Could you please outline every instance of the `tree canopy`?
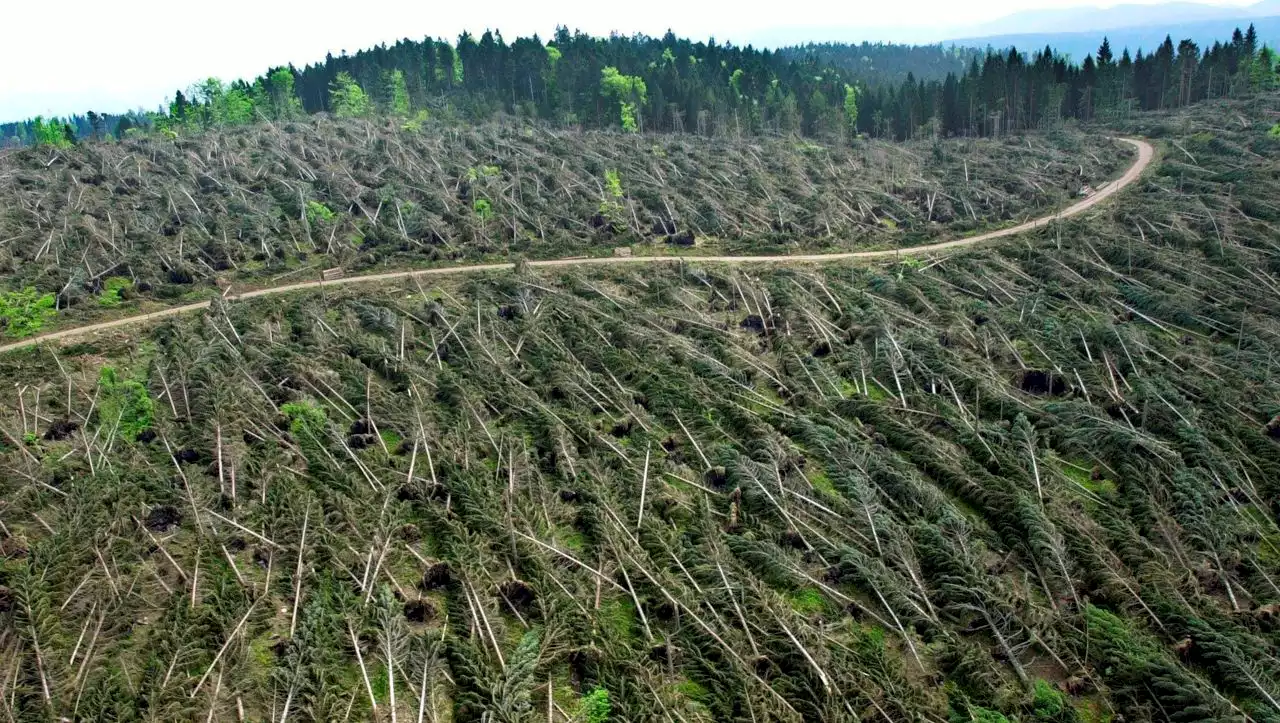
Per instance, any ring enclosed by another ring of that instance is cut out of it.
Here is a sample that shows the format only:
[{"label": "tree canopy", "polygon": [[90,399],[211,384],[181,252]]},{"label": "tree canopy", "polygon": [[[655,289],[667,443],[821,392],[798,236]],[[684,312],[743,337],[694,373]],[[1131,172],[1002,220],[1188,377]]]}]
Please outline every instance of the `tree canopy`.
[{"label": "tree canopy", "polygon": [[[1211,98],[1239,97],[1277,87],[1276,55],[1249,28],[1207,48],[1169,38],[1152,52],[1122,50],[1119,59],[1105,37],[1096,52],[1077,63],[1048,47],[1030,52],[861,43],[810,45],[776,51],[678,38],[675,34],[597,37],[560,28],[550,40],[525,36],[508,43],[499,32],[464,33],[455,43],[437,39],[407,40],[338,56],[301,68],[272,68],[253,82],[206,80],[181,93],[161,112],[99,117],[98,125],[119,134],[131,128],[205,128],[326,111],[342,116],[360,116],[375,110],[406,117],[414,109],[431,109],[439,118],[478,121],[505,114],[566,126],[653,132],[695,132],[708,135],[789,133],[844,139],[857,134],[898,139],[927,135],[992,135],[1053,126],[1069,119],[1117,118],[1137,110],[1174,108]],[[0,143],[33,143],[34,121],[0,125]],[[84,115],[59,121],[71,126],[75,138],[96,137],[93,121]]]}]

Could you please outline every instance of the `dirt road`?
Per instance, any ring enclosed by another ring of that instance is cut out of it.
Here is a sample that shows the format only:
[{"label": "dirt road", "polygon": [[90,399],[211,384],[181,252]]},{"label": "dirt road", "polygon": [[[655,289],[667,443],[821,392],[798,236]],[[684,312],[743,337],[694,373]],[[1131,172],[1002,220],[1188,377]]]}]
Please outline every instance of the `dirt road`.
[{"label": "dirt road", "polygon": [[[1110,197],[1139,178],[1154,157],[1154,148],[1144,140],[1118,138],[1138,149],[1138,159],[1120,178],[1107,184],[1092,195],[1056,213],[1012,227],[975,236],[899,249],[819,254],[758,256],[645,256],[576,258],[527,261],[528,267],[550,267],[655,263],[686,261],[706,263],[767,263],[780,264],[850,260],[869,260],[899,256],[918,256],[980,244],[1032,230],[1081,213]],[[266,288],[226,296],[229,302],[327,287],[395,281],[410,278],[505,270],[514,268],[512,263],[494,263],[385,273],[348,277],[330,281],[311,281]],[[0,354],[44,343],[77,338],[120,327],[148,322],[210,308],[209,300],[152,312],[53,332],[0,346]]]}]

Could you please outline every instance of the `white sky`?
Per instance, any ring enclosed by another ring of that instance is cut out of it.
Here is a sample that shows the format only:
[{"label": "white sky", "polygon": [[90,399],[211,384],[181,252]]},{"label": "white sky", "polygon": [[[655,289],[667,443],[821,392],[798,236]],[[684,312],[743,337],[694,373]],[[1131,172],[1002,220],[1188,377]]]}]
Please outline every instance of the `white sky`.
[{"label": "white sky", "polygon": [[[537,31],[545,40],[559,23],[594,34],[642,32],[659,36],[669,28],[681,36],[743,43],[762,30],[790,27],[849,27],[866,28],[848,41],[956,37],[963,28],[1020,10],[1100,4],[1099,0],[984,0],[964,3],[953,0],[897,0],[890,2],[859,0],[717,0],[504,0],[428,2],[424,0],[227,0],[208,3],[185,0],[49,0],[0,0],[0,122],[41,114],[60,115],[92,109],[107,112],[143,107],[151,109],[200,78],[214,76],[227,80],[256,77],[269,66],[291,63],[299,66],[322,59],[327,52],[351,51],[402,38],[442,37],[454,39],[464,28],[478,34],[490,27],[500,30],[508,41]],[[1208,0],[1217,4],[1237,4],[1239,0]]]}]

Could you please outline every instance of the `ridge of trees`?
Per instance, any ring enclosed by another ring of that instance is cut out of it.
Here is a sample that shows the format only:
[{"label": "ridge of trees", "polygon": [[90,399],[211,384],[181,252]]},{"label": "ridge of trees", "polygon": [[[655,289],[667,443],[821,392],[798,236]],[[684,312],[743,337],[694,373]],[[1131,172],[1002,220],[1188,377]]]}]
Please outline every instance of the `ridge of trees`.
[{"label": "ridge of trees", "polygon": [[[776,51],[679,38],[669,32],[660,39],[643,35],[598,37],[560,27],[546,44],[536,35],[507,43],[499,32],[463,33],[455,43],[430,38],[380,46],[306,66],[273,68],[253,82],[209,79],[176,94],[166,110],[115,117],[91,113],[64,121],[64,139],[107,137],[108,126],[119,136],[141,127],[168,133],[320,112],[357,116],[377,110],[400,117],[430,109],[450,118],[477,121],[503,114],[571,127],[618,128],[629,131],[695,132],[703,135],[785,133],[840,139],[855,133],[897,139],[929,135],[992,135],[1053,126],[1067,119],[1089,120],[1126,115],[1134,111],[1175,108],[1209,98],[1239,97],[1277,87],[1276,53],[1258,42],[1253,26],[1203,50],[1190,39],[1175,43],[1170,36],[1152,53],[1121,51],[1118,58],[1105,37],[1097,52],[1077,64],[1049,47],[1031,52],[900,46],[891,44],[813,45]],[[0,126],[0,142],[37,143],[36,120]],[[852,96],[860,112],[851,123],[848,102]]]}]

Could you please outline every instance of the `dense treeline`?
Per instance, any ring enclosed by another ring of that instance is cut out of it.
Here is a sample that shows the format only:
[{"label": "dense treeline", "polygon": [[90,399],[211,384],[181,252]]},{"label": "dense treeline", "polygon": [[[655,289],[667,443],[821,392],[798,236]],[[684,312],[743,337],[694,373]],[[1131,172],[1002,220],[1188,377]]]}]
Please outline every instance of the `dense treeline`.
[{"label": "dense treeline", "polygon": [[942,82],[908,79],[897,87],[872,87],[860,96],[859,131],[879,136],[912,137],[921,133],[942,134],[997,135],[1004,131],[1050,127],[1066,119],[1113,118],[1139,110],[1158,110],[1182,107],[1205,99],[1239,97],[1277,87],[1276,55],[1270,48],[1259,45],[1253,26],[1243,33],[1238,28],[1228,43],[1217,43],[1203,52],[1189,39],[1175,45],[1169,36],[1152,54],[1122,52],[1118,58],[1105,37],[1097,52],[1076,66],[1047,46],[1029,57],[1012,49],[1005,53],[989,52],[980,60],[975,58],[963,76],[948,75]]},{"label": "dense treeline", "polygon": [[[1078,65],[1049,47],[1028,55],[1013,49],[979,53],[936,46],[912,48],[883,44],[809,46],[775,51],[683,39],[669,33],[660,39],[641,35],[600,38],[561,28],[547,44],[536,35],[507,43],[498,32],[464,33],[455,44],[440,40],[404,41],[336,57],[302,68],[274,68],[254,82],[208,80],[178,94],[164,112],[124,118],[116,135],[140,125],[169,133],[319,112],[353,117],[378,111],[421,121],[429,111],[474,122],[501,114],[550,122],[559,126],[726,135],[789,133],[835,140],[861,134],[892,138],[946,135],[990,135],[1052,126],[1066,119],[1089,120],[1137,111],[1179,107],[1208,98],[1237,97],[1277,85],[1275,53],[1259,44],[1253,27],[1202,52],[1195,42],[1167,40],[1152,53],[1121,51],[1118,58],[1107,41]],[[103,135],[77,119],[66,139]],[[29,131],[12,136],[38,143]]]},{"label": "dense treeline", "polygon": [[146,124],[146,114],[121,114],[98,113],[91,111],[81,115],[72,115],[65,118],[46,120],[40,117],[9,123],[0,123],[0,146],[11,144],[25,145],[40,142],[40,132],[43,126],[52,126],[68,140],[93,139],[105,139],[111,136],[126,118],[125,129],[134,124]]},{"label": "dense treeline", "polygon": [[[434,99],[446,99],[451,107],[468,118],[487,117],[499,112],[548,120],[567,126],[609,127],[625,125],[621,104],[633,105],[636,130],[712,133],[771,130],[813,133],[839,125],[845,86],[853,77],[813,58],[792,60],[771,51],[677,38],[669,33],[661,39],[643,36],[599,38],[561,28],[546,46],[537,36],[506,43],[500,33],[487,32],[478,38],[464,33],[455,46],[443,41],[406,42],[335,58],[300,70],[297,84],[304,108],[310,112],[333,109],[330,88],[343,72],[387,103],[389,74],[402,70],[410,101],[417,105],[432,105]],[[620,89],[609,77],[630,79]]]},{"label": "dense treeline", "polygon": [[782,48],[777,53],[790,60],[814,59],[825,65],[831,65],[851,74],[861,84],[868,86],[899,85],[910,76],[924,81],[941,80],[950,74],[961,75],[967,71],[972,61],[982,59],[984,53],[981,49],[972,47],[933,45],[919,46],[865,41],[857,44],[836,42],[812,43]]}]

